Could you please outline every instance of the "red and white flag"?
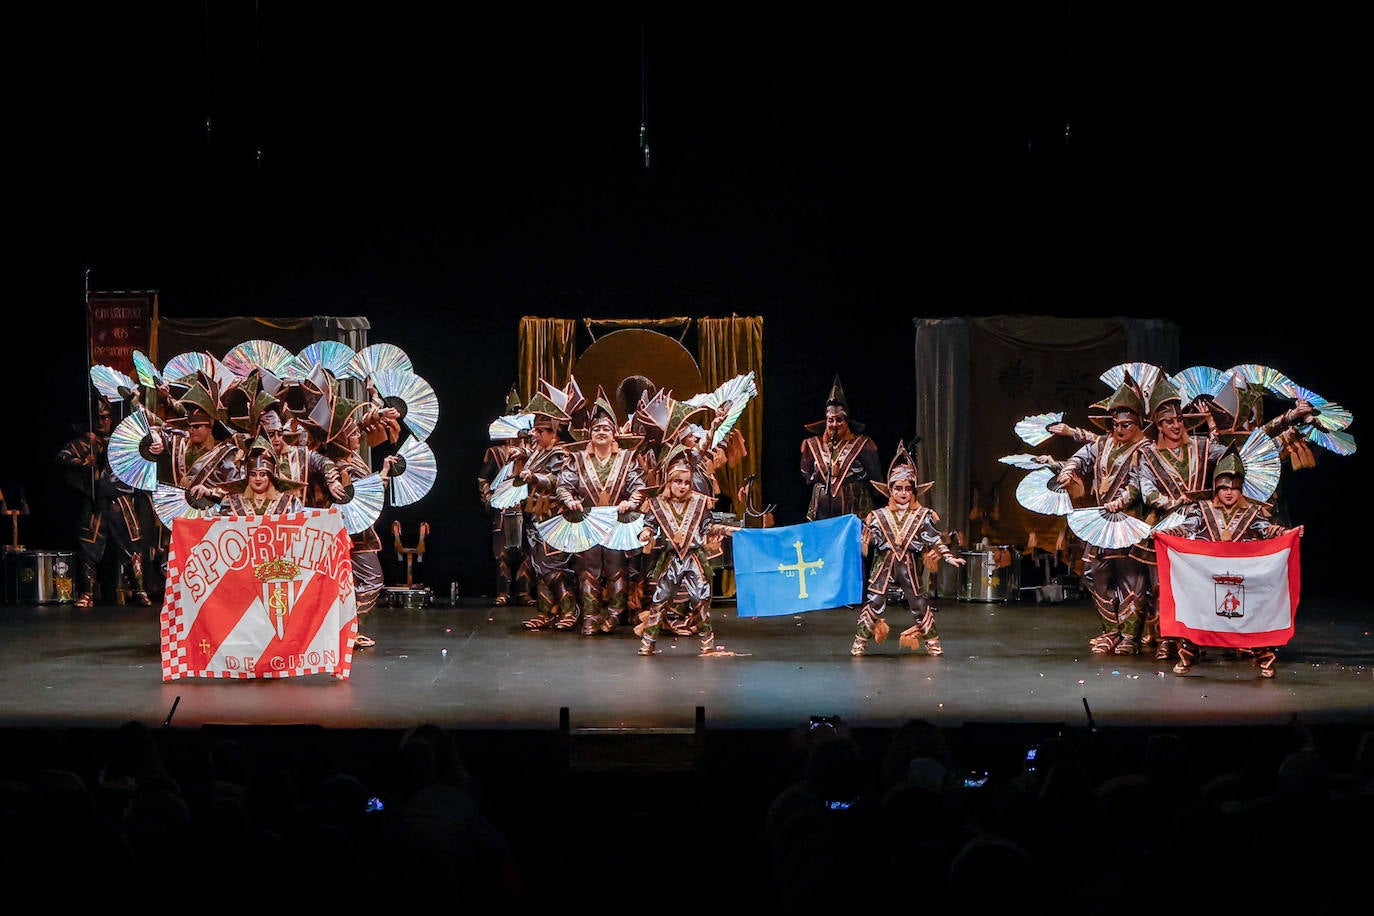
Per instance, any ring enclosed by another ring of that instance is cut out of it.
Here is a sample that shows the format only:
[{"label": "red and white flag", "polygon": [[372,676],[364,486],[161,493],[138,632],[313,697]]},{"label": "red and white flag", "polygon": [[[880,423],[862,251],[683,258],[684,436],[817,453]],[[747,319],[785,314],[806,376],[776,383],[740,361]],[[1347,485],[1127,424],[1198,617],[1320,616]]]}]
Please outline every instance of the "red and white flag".
[{"label": "red and white flag", "polygon": [[357,622],[349,538],[341,513],[333,508],[262,517],[177,518],[173,523],[164,604],[161,613],[161,651],[164,682],[186,677],[275,678],[325,673],[341,679],[349,677]]},{"label": "red and white flag", "polygon": [[1300,536],[1292,531],[1271,539],[1238,541],[1193,540],[1163,533],[1154,535],[1160,587],[1159,602],[1161,634],[1167,637],[1182,637],[1204,646],[1240,648],[1286,645],[1292,638],[1300,594]]}]

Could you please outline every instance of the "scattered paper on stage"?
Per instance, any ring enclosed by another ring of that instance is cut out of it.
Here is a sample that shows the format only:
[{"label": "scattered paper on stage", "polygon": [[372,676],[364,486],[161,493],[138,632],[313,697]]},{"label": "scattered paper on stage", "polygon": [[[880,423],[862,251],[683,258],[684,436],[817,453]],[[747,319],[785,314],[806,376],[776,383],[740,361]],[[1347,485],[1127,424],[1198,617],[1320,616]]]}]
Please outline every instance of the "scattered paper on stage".
[{"label": "scattered paper on stage", "polygon": [[278,678],[315,674],[349,677],[357,622],[349,537],[338,509],[309,509],[295,514],[257,517],[178,518],[173,521],[165,599],[160,616],[163,681],[192,677],[225,678]]}]

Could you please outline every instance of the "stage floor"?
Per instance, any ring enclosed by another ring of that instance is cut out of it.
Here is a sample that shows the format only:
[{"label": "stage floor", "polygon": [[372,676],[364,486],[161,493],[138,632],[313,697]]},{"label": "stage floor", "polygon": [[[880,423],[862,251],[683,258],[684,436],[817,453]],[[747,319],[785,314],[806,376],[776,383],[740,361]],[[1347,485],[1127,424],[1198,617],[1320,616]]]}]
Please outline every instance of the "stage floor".
[{"label": "stage floor", "polygon": [[0,727],[54,726],[111,727],[132,719],[153,725],[237,725],[308,724],[329,728],[394,729],[429,722],[453,729],[557,730],[561,708],[567,707],[573,727],[689,728],[701,706],[709,729],[790,729],[814,715],[838,715],[855,728],[891,728],[916,717],[947,726],[981,722],[1146,727],[1245,725],[1374,723],[1374,608],[1368,600],[1304,601],[1293,641],[1281,651],[1277,678],[1262,681],[1251,662],[1212,655],[1182,677],[1151,657],[1098,658],[1087,651],[1097,618],[1089,602],[964,602],[946,599],[937,616],[946,653],[938,658],[897,648],[896,633],[910,622],[905,610],[891,614],[894,635],[858,660],[848,654],[856,612],[847,607],[786,617],[739,619],[731,602],[713,608],[720,652],[699,657],[695,638],[664,639],[660,656],[640,658],[631,628],[598,637],[524,630],[525,607],[378,607],[367,626],[378,646],[354,654],[351,678],[318,675],[277,680],[161,680],[158,609],[104,604],[85,610],[66,604],[0,606]]}]

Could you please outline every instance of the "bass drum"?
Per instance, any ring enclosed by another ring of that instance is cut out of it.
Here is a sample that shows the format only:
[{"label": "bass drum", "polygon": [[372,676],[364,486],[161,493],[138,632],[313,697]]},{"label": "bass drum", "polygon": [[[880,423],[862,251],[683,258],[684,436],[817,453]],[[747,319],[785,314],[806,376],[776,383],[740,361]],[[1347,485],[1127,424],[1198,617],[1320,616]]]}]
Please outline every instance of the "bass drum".
[{"label": "bass drum", "polygon": [[960,554],[966,559],[958,597],[960,601],[1003,602],[1019,598],[1020,560],[1018,551],[1006,544],[976,551],[964,551]]}]

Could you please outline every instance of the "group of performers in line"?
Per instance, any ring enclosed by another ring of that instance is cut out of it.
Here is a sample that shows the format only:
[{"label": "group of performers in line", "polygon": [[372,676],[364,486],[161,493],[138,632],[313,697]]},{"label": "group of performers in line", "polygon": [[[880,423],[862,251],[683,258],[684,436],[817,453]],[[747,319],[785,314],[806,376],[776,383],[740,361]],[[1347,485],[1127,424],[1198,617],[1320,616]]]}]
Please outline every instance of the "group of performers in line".
[{"label": "group of performers in line", "polygon": [[[488,448],[479,478],[480,495],[490,507],[495,482],[506,476],[526,487],[522,501],[492,511],[492,538],[498,573],[498,606],[520,598],[538,610],[525,627],[599,634],[633,622],[643,655],[654,655],[664,627],[679,635],[699,634],[704,654],[715,646],[709,611],[714,544],[730,530],[712,521],[719,490],[714,473],[731,458],[694,419],[719,421],[645,388],[623,424],[603,392],[588,406],[572,379],[563,390],[547,385],[522,408],[513,391],[506,412],[533,414],[532,428]],[[1088,642],[1094,656],[1136,656],[1175,661],[1173,672],[1186,675],[1208,647],[1160,633],[1158,573],[1152,544],[1157,530],[1194,539],[1230,541],[1276,537],[1290,530],[1272,520],[1274,502],[1246,497],[1246,440],[1256,431],[1271,439],[1274,461],[1312,467],[1312,444],[1329,441],[1311,434],[1318,416],[1343,412],[1329,401],[1315,407],[1307,392],[1289,383],[1277,390],[1291,398],[1293,407],[1262,423],[1262,386],[1233,380],[1232,399],[1182,384],[1157,367],[1134,365],[1135,372],[1103,373],[1120,381],[1110,395],[1089,408],[1089,419],[1101,432],[1066,425],[1061,414],[1045,425],[1046,438],[1065,437],[1077,447],[1066,459],[1037,454],[1031,467],[1049,467],[1055,488],[1110,515],[1122,513],[1150,522],[1150,533],[1125,546],[1085,545],[1081,569],[1101,626]],[[934,656],[944,654],[929,582],[941,563],[960,568],[967,560],[952,549],[959,535],[942,529],[939,516],[920,499],[930,488],[905,445],[899,445],[884,471],[876,444],[850,416],[840,379],[835,377],[822,420],[811,423],[801,446],[800,471],[809,491],[807,521],[853,514],[861,519],[866,585],[850,653],[861,658],[888,637],[885,613],[890,600],[903,602],[914,619],[897,640],[900,647]],[[614,506],[620,519],[642,514],[641,548],[615,549],[597,543],[572,553],[548,546],[540,536],[541,524],[560,516],[577,518],[594,506]],[[1262,678],[1274,677],[1278,646],[1234,649],[1236,656],[1253,658]]]},{"label": "group of performers in line", "polygon": [[[253,518],[341,504],[351,500],[353,483],[374,473],[362,445],[398,441],[401,410],[384,402],[370,385],[362,401],[344,397],[333,374],[317,365],[306,379],[285,380],[258,366],[238,378],[221,366],[174,379],[158,378],[153,386],[122,387],[115,398],[103,392],[93,404],[94,423],[59,450],[56,458],[84,499],[80,516],[77,608],[93,607],[107,550],[111,545],[118,556],[121,578],[134,603],[149,607],[153,580],[162,573],[166,560],[165,535],[175,517],[230,515]],[[350,546],[359,628],[355,648],[374,647],[375,639],[361,630],[384,589],[380,539],[373,524],[350,527]],[[154,506],[153,491],[123,479],[111,461],[111,436],[118,411],[140,414],[138,456],[125,456],[125,465],[146,462],[156,484],[182,495],[184,503],[167,511],[171,520]],[[394,454],[382,458],[379,477],[385,488],[398,461]]]},{"label": "group of performers in line", "polygon": [[[479,495],[491,513],[493,554],[497,565],[497,606],[519,599],[536,610],[523,624],[529,630],[575,631],[586,637],[612,633],[627,624],[640,636],[639,655],[659,655],[658,641],[666,627],[676,635],[697,637],[702,655],[716,649],[710,609],[714,576],[734,525],[721,519],[722,496],[716,472],[745,453],[738,430],[717,435],[732,406],[742,410],[743,404],[680,401],[642,377],[632,377],[618,389],[625,421],[602,388],[589,403],[574,377],[560,390],[547,383],[523,405],[514,389],[507,401],[502,438],[487,449],[478,477]],[[636,519],[632,543],[552,543],[550,521],[581,525],[597,508],[613,508],[616,520]],[[519,418],[530,417],[527,433]]]},{"label": "group of performers in line", "polygon": [[[1157,660],[1174,660],[1173,673],[1186,675],[1209,647],[1160,635],[1159,584],[1153,541],[1156,532],[1203,540],[1232,541],[1279,537],[1291,530],[1301,537],[1304,527],[1287,528],[1273,521],[1274,501],[1245,496],[1247,461],[1276,480],[1284,460],[1296,469],[1315,466],[1314,443],[1346,455],[1355,448],[1345,429],[1352,418],[1341,408],[1264,367],[1242,366],[1226,374],[1196,366],[1179,382],[1158,367],[1135,363],[1103,374],[1120,382],[1108,397],[1090,406],[1089,418],[1101,433],[1064,424],[1061,415],[1045,425],[1045,437],[1066,437],[1078,447],[1065,460],[1036,454],[1029,467],[1046,466],[1069,501],[1086,502],[1107,516],[1124,513],[1145,522],[1148,533],[1123,546],[1084,545],[1083,577],[1102,625],[1089,641],[1093,655],[1132,656],[1148,652]],[[835,379],[823,423],[810,424],[814,436],[803,441],[801,470],[811,490],[807,519],[852,513],[863,518],[867,587],[850,653],[862,657],[889,632],[882,613],[893,594],[904,599],[914,623],[900,635],[899,646],[937,656],[943,653],[928,581],[942,562],[958,567],[966,562],[949,548],[959,534],[941,530],[939,516],[919,499],[934,483],[921,481],[906,447],[899,445],[883,479],[876,445],[849,416],[839,378]],[[1264,645],[1233,649],[1236,656],[1252,658],[1263,678],[1274,678],[1278,646]],[[1288,398],[1293,405],[1264,423],[1263,400],[1268,394]],[[1252,444],[1255,434],[1262,437],[1268,449]],[[875,490],[887,503],[873,506]],[[1237,370],[1251,370],[1249,384]]]}]

